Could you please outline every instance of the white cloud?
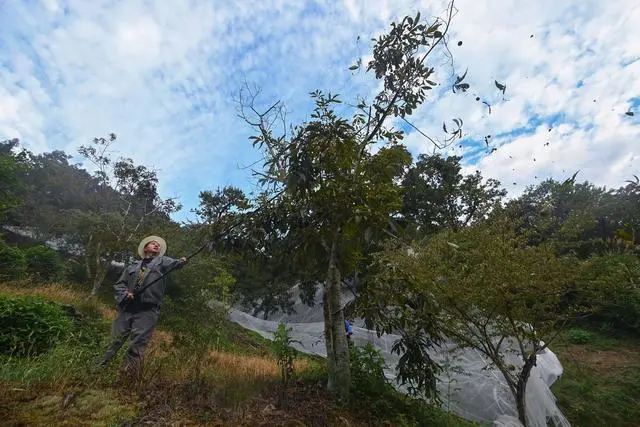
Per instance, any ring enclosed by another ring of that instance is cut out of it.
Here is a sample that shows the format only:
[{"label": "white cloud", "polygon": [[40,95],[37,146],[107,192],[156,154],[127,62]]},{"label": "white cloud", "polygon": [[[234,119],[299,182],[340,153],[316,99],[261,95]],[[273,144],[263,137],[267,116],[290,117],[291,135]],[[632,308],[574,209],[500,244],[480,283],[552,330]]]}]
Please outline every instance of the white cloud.
[{"label": "white cloud", "polygon": [[[372,93],[378,83],[371,77],[346,70],[359,57],[370,55],[370,38],[385,32],[391,20],[420,11],[424,18],[439,14],[445,9],[445,2],[361,0],[302,2],[281,1],[214,3],[206,1],[179,2],[43,0],[41,7],[13,2],[4,3],[0,47],[0,138],[19,136],[27,147],[36,151],[62,149],[73,154],[79,145],[111,131],[118,133],[121,153],[160,170],[161,190],[165,196],[179,195],[188,208],[195,206],[198,191],[228,184],[250,188],[249,170],[240,168],[257,159],[247,139],[250,129],[236,115],[233,96],[245,79],[264,88],[265,103],[278,96],[287,102],[293,120],[307,118],[311,104],[307,93],[318,88],[341,93],[348,99]],[[468,167],[501,180],[510,191],[519,191],[526,185],[548,176],[562,177],[579,168],[581,178],[616,187],[638,169],[638,121],[623,115],[631,98],[640,96],[640,34],[635,27],[640,20],[640,5],[619,0],[609,2],[593,1],[458,0],[450,46],[458,69],[469,68],[470,93],[459,95],[446,94],[429,102],[411,121],[431,135],[440,135],[442,121],[462,117],[467,135],[480,140],[489,133],[500,150]],[[432,147],[414,132],[405,139],[413,150],[431,153]],[[447,78],[452,68],[435,61],[440,82]],[[477,151],[472,145],[454,146],[453,152],[470,156]],[[506,102],[493,84],[494,79],[507,84]],[[552,133],[545,121],[555,117]],[[491,115],[482,100],[491,104]]]}]

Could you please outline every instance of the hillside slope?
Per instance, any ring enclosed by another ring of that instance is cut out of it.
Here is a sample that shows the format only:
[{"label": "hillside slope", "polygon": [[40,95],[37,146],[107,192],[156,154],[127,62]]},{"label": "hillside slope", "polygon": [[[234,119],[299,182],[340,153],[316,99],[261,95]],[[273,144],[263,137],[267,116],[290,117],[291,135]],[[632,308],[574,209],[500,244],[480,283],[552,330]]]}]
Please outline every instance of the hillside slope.
[{"label": "hillside slope", "polygon": [[279,405],[280,369],[273,354],[265,341],[229,322],[218,324],[215,339],[203,345],[190,341],[183,335],[166,328],[157,330],[149,347],[145,364],[137,378],[124,377],[118,370],[124,351],[113,364],[101,372],[94,372],[91,368],[108,343],[110,322],[115,317],[115,311],[96,300],[65,286],[55,284],[38,287],[0,284],[0,296],[16,301],[35,298],[60,304],[73,320],[70,331],[49,350],[35,357],[9,357],[5,355],[0,357],[0,417],[5,425],[17,426],[34,425],[151,425],[326,426],[420,425],[441,426],[463,426],[472,424],[433,408],[413,402],[397,395],[383,394],[370,399],[363,394],[352,408],[341,408],[330,402],[323,384],[326,378],[323,361],[299,354],[295,364],[295,380],[286,391],[287,406]]}]

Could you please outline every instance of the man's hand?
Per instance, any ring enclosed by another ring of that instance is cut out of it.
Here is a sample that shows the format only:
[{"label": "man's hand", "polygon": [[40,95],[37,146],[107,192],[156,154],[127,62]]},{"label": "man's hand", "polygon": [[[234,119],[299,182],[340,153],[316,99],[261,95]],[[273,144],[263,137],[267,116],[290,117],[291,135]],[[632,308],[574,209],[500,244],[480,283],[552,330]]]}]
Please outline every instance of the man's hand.
[{"label": "man's hand", "polygon": [[134,294],[128,291],[125,294],[125,298],[131,300],[134,298]]},{"label": "man's hand", "polygon": [[181,257],[180,260],[183,263],[181,264],[186,264],[188,261],[189,260],[185,257]]}]

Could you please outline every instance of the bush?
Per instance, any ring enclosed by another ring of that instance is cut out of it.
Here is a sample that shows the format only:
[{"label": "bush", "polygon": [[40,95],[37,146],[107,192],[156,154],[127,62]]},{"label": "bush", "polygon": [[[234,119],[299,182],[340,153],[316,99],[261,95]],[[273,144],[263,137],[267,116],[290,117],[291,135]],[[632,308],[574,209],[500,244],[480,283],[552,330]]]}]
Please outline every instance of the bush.
[{"label": "bush", "polygon": [[350,350],[350,355],[352,382],[351,390],[352,404],[357,405],[356,410],[362,410],[381,419],[393,421],[393,425],[413,426],[422,425],[445,427],[455,426],[457,427],[474,425],[472,423],[461,419],[435,406],[429,405],[424,401],[401,393],[395,389],[385,376],[384,371],[384,360],[378,351],[370,343],[362,347],[353,346]]},{"label": "bush", "polygon": [[[34,358],[20,357],[0,357],[0,382],[6,382],[13,383],[22,387],[29,387],[34,384],[49,383],[63,388],[67,384],[74,384],[87,380],[87,373],[95,366],[95,362],[101,357],[110,340],[110,336],[106,334],[108,321],[103,318],[100,308],[90,302],[80,302],[73,305],[60,305],[61,310],[66,311],[72,321],[72,325],[68,333],[60,334],[59,338],[54,347]],[[115,379],[114,373],[102,373],[99,381],[109,383]]]},{"label": "bush", "polygon": [[44,281],[59,281],[64,280],[64,271],[63,266],[59,263],[57,255],[54,250],[43,245],[39,245],[25,249],[24,253],[27,263],[27,272]]},{"label": "bush", "polygon": [[607,289],[608,291],[601,301],[592,301],[587,298],[584,302],[585,306],[594,308],[589,320],[591,324],[595,323],[602,331],[622,331],[640,335],[640,259],[633,254],[607,254],[590,258],[586,276],[591,282],[589,286],[593,289]]},{"label": "bush", "polygon": [[50,350],[58,341],[70,331],[73,322],[66,315],[64,309],[59,305],[34,297],[21,297],[17,298],[0,295],[0,352],[5,355],[16,356],[35,356]]},{"label": "bush", "polygon": [[376,396],[380,394],[385,389],[391,387],[384,374],[384,360],[378,351],[369,343],[362,347],[355,346],[350,348],[350,355],[352,382],[352,396],[357,397],[358,399]]},{"label": "bush", "polygon": [[578,329],[571,329],[567,331],[567,337],[568,341],[574,344],[580,344],[578,345],[586,344],[592,341],[593,335],[589,332],[584,330]]},{"label": "bush", "polygon": [[19,248],[8,246],[0,237],[0,280],[16,280],[24,277],[27,270],[27,262],[24,253]]},{"label": "bush", "polygon": [[352,374],[351,395],[359,406],[366,407],[374,415],[386,417],[393,414],[402,414],[409,416],[405,412],[411,399],[400,394],[394,388],[384,375],[384,360],[379,351],[369,343],[362,347],[355,346],[350,348],[351,376]]}]

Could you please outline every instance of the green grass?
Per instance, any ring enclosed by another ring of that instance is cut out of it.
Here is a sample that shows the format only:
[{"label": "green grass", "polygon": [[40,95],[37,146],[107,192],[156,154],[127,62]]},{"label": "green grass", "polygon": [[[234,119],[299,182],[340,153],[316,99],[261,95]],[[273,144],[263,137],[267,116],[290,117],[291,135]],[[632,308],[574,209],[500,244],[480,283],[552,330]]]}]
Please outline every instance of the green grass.
[{"label": "green grass", "polygon": [[575,329],[567,332],[562,338],[551,347],[558,356],[564,368],[564,374],[552,388],[560,406],[572,425],[583,427],[600,426],[617,427],[638,426],[640,422],[640,371],[640,347],[638,339],[606,336],[600,332]]}]

